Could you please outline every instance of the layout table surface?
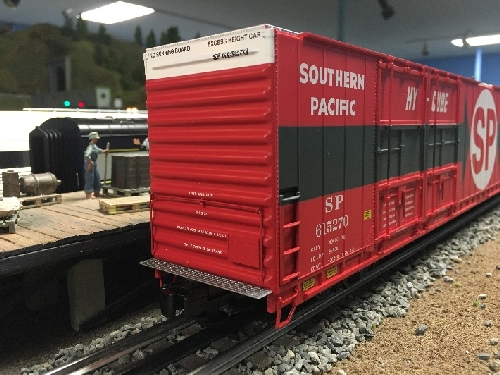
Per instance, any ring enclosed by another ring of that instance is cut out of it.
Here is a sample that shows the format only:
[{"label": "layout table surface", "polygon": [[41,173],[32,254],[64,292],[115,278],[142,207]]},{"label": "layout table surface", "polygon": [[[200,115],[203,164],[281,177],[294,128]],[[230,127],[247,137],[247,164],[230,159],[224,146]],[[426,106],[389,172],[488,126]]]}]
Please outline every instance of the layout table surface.
[{"label": "layout table surface", "polygon": [[99,211],[99,199],[85,199],[83,192],[62,193],[62,203],[24,209],[19,212],[19,219],[15,233],[9,234],[7,230],[0,231],[0,259],[20,253],[24,253],[85,240],[94,237],[105,236],[117,232],[125,231],[140,225],[149,225],[149,211],[126,212],[119,215],[107,215]]}]

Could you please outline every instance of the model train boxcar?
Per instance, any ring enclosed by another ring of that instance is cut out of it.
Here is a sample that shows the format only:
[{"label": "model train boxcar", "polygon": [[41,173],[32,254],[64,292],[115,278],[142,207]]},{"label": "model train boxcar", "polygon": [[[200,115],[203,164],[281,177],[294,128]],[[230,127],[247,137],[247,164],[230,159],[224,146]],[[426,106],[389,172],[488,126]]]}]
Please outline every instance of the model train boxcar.
[{"label": "model train boxcar", "polygon": [[[148,49],[144,55],[145,64],[151,165],[151,224],[153,260],[145,263],[158,269],[157,277],[161,278],[165,271],[259,298],[267,296],[267,311],[277,313],[277,326],[286,324],[296,306],[453,218],[499,191],[498,134],[497,108],[500,98],[500,89],[449,73],[309,33],[296,33],[265,25]],[[292,305],[291,314],[282,318],[281,309]]]}]

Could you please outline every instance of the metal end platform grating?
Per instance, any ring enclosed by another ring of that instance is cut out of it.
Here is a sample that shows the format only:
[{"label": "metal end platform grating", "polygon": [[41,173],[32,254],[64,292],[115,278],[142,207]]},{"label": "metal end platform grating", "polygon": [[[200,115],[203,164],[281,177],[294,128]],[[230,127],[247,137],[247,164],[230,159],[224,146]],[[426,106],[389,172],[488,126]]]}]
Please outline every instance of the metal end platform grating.
[{"label": "metal end platform grating", "polygon": [[218,276],[204,272],[192,269],[166,262],[153,258],[140,262],[142,265],[177,275],[196,281],[217,287],[226,290],[247,296],[256,299],[260,299],[271,293],[271,291],[250,285],[237,281]]}]

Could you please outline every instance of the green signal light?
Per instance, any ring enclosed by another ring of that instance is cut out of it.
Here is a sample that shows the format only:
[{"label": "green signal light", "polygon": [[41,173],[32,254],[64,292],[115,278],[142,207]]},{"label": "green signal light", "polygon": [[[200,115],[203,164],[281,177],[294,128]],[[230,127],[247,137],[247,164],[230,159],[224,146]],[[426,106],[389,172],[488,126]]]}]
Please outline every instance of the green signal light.
[{"label": "green signal light", "polygon": [[69,100],[65,100],[64,103],[64,107],[70,107],[71,103]]}]

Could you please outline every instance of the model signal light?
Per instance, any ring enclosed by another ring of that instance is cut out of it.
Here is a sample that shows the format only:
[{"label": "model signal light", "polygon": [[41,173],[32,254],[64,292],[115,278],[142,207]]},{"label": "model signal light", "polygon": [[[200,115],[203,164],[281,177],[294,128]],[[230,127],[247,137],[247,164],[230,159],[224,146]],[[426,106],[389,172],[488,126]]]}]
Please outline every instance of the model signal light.
[{"label": "model signal light", "polygon": [[69,108],[73,106],[73,108],[85,108],[85,102],[83,101],[78,101],[77,103],[73,103],[69,100],[64,100],[63,102],[63,106],[67,108]]}]

